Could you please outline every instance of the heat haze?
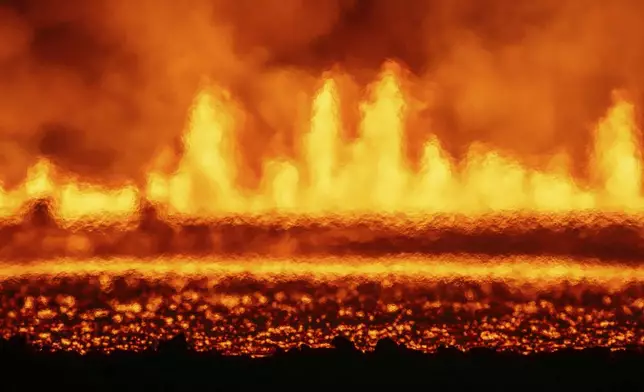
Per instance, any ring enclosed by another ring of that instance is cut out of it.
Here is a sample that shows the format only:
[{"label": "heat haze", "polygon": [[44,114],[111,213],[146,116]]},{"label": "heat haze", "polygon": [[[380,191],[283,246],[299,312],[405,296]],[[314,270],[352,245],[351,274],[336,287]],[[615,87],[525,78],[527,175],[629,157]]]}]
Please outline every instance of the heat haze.
[{"label": "heat haze", "polygon": [[302,344],[325,345],[337,334],[349,334],[362,350],[370,348],[379,337],[390,336],[414,348],[430,351],[443,344],[465,349],[483,345],[526,353],[568,347],[606,346],[617,349],[642,345],[643,220],[641,107],[643,6],[633,1],[439,1],[336,0],[323,2],[194,0],[188,7],[168,0],[100,0],[73,5],[62,0],[8,0],[0,3],[0,309],[3,335],[26,334],[36,346],[80,350],[144,349],[177,332],[185,332],[199,349],[260,355]]},{"label": "heat haze", "polygon": [[[634,105],[618,93],[613,93],[613,103],[592,130],[594,143],[589,158],[590,181],[580,181],[573,176],[563,160],[552,159],[547,168],[533,168],[512,154],[500,152],[483,144],[472,144],[461,161],[453,159],[435,135],[430,135],[422,146],[419,164],[413,165],[405,154],[406,136],[411,109],[404,90],[400,65],[388,62],[359,105],[361,115],[356,139],[347,141],[340,114],[341,98],[333,75],[320,79],[320,89],[311,99],[310,117],[302,123],[300,157],[295,159],[282,156],[270,157],[263,163],[259,184],[253,188],[243,187],[242,151],[236,138],[236,131],[242,118],[230,93],[217,86],[207,86],[198,92],[190,110],[181,153],[174,156],[166,151],[151,162],[144,189],[131,185],[116,189],[81,183],[58,169],[50,160],[42,158],[28,170],[25,182],[12,191],[5,190],[1,196],[4,216],[16,215],[30,200],[47,199],[53,203],[55,216],[64,221],[100,217],[120,219],[136,216],[142,201],[150,202],[169,215],[203,219],[242,214],[258,215],[267,213],[306,215],[343,214],[410,214],[516,212],[546,213],[583,211],[640,212],[642,207],[640,134],[636,122]],[[163,161],[168,155],[178,161],[176,171],[164,172]]]}]

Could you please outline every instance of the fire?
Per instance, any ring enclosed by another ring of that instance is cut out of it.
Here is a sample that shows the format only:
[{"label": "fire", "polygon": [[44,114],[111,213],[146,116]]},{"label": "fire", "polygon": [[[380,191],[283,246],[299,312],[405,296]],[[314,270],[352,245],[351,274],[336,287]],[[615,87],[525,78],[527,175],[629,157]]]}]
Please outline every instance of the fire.
[{"label": "fire", "polygon": [[616,97],[616,103],[610,110],[606,117],[599,125],[597,132],[597,141],[595,147],[595,168],[600,181],[604,183],[603,196],[607,204],[611,204],[618,208],[638,208],[641,203],[641,171],[640,148],[634,134],[635,125],[633,120],[634,116],[634,108],[631,103]]},{"label": "fire", "polygon": [[341,125],[339,118],[339,109],[337,103],[339,98],[334,84],[331,80],[327,80],[313,103],[311,126],[310,132],[305,139],[305,146],[309,179],[312,184],[309,189],[308,206],[314,208],[326,202],[336,203],[340,202],[340,195],[336,194],[337,189],[334,185],[334,179],[338,170],[339,136]]},{"label": "fire", "polygon": [[26,180],[22,186],[12,192],[0,191],[0,210],[4,219],[19,216],[19,212],[25,204],[40,199],[48,199],[53,202],[55,215],[62,223],[88,219],[117,220],[132,218],[139,205],[138,191],[135,187],[129,186],[119,189],[113,190],[94,185],[82,184],[72,181],[55,181],[56,176],[54,166],[46,160],[41,160],[29,170]]},{"label": "fire", "polygon": [[517,159],[480,144],[472,144],[463,162],[455,162],[435,136],[429,136],[422,149],[419,168],[412,168],[404,149],[407,119],[411,110],[403,87],[403,77],[396,66],[388,64],[370,88],[368,96],[360,105],[361,119],[356,140],[350,143],[343,139],[343,126],[340,113],[340,95],[333,77],[325,77],[316,96],[312,97],[310,122],[300,138],[302,157],[295,159],[272,157],[264,162],[261,184],[254,190],[243,189],[239,184],[240,157],[235,135],[239,122],[233,99],[227,91],[211,86],[200,91],[195,98],[184,137],[184,152],[176,171],[169,174],[153,166],[143,190],[130,186],[114,190],[79,183],[61,173],[48,161],[42,160],[32,167],[23,185],[15,190],[0,192],[0,213],[5,217],[15,216],[23,205],[35,199],[47,198],[52,200],[56,217],[64,222],[97,217],[121,219],[135,216],[141,199],[145,199],[159,207],[165,214],[196,217],[276,213],[315,215],[334,214],[446,213],[455,212],[473,214],[504,211],[544,213],[590,210],[613,211],[638,211],[642,209],[641,154],[633,105],[621,95],[615,95],[613,105],[595,127],[595,143],[590,163],[593,182],[587,186],[576,182],[561,157],[553,157],[549,170],[535,170],[523,164]]}]

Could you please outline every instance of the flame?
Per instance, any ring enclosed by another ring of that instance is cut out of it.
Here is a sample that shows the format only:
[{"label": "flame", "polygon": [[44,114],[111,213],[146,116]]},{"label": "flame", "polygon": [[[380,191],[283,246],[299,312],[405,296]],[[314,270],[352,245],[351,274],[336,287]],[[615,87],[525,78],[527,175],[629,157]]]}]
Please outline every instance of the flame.
[{"label": "flame", "polygon": [[229,92],[211,86],[198,93],[190,112],[188,126],[183,139],[185,150],[175,173],[154,169],[149,172],[145,189],[138,189],[130,185],[116,190],[81,184],[63,175],[47,160],[41,159],[31,169],[23,185],[12,191],[0,189],[0,216],[15,216],[23,205],[35,199],[51,198],[57,219],[68,221],[98,217],[120,219],[136,216],[140,199],[150,201],[171,216],[212,217],[239,214],[285,213],[315,215],[333,214],[442,213],[458,212],[472,214],[505,211],[525,211],[537,213],[570,212],[587,210],[616,211],[638,211],[642,209],[641,168],[641,150],[633,105],[621,95],[615,94],[613,105],[597,125],[594,132],[595,141],[589,168],[594,180],[589,186],[583,185],[574,179],[561,157],[555,156],[548,170],[534,170],[517,159],[480,144],[471,145],[462,163],[456,163],[445,150],[436,136],[430,135],[424,143],[418,169],[413,169],[405,153],[405,130],[410,110],[398,66],[387,64],[359,107],[361,115],[357,140],[351,143],[343,139],[343,126],[340,113],[340,95],[333,77],[325,77],[317,94],[311,101],[311,114],[308,129],[302,130],[300,158],[271,157],[264,162],[261,182],[255,190],[242,189],[239,183],[240,165],[235,133],[239,119]]},{"label": "flame", "polygon": [[604,184],[603,193],[606,203],[618,208],[639,208],[641,203],[641,178],[642,172],[640,156],[640,147],[635,136],[634,111],[634,105],[616,96],[616,103],[610,110],[597,129],[595,151],[594,150],[595,167],[599,180]]}]

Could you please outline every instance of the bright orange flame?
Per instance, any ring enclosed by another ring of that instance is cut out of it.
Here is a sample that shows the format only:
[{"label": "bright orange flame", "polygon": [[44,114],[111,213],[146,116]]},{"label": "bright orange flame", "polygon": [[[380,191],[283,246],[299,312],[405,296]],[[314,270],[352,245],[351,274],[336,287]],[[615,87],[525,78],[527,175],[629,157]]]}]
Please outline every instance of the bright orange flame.
[{"label": "bright orange flame", "polygon": [[303,156],[298,162],[275,156],[264,162],[262,181],[255,191],[242,190],[238,182],[237,149],[234,143],[237,118],[228,92],[211,88],[199,92],[192,107],[187,131],[184,138],[185,152],[175,173],[167,174],[156,170],[150,171],[145,193],[130,186],[119,190],[106,190],[62,180],[48,161],[42,159],[31,170],[23,186],[12,192],[0,191],[0,215],[10,216],[29,200],[46,197],[53,199],[57,217],[64,220],[83,219],[97,215],[116,218],[135,215],[140,195],[165,209],[168,214],[209,217],[233,214],[259,214],[272,212],[302,214],[346,213],[414,213],[463,212],[472,214],[499,211],[565,212],[592,209],[600,210],[635,211],[642,209],[641,162],[633,105],[620,96],[614,96],[614,104],[595,129],[595,146],[590,168],[596,181],[590,190],[575,182],[567,167],[554,157],[549,171],[536,171],[483,145],[472,145],[462,165],[456,165],[435,136],[430,136],[423,146],[420,169],[414,171],[407,161],[404,146],[405,125],[409,109],[397,67],[388,64],[369,90],[370,94],[360,106],[361,116],[358,139],[350,144],[343,140],[340,112],[340,96],[333,78],[326,78],[312,102],[310,124],[301,141]]},{"label": "bright orange flame", "polygon": [[306,137],[305,149],[309,174],[309,180],[310,186],[308,191],[309,207],[313,210],[330,204],[334,206],[341,201],[341,195],[337,194],[336,181],[339,153],[339,136],[341,125],[339,119],[338,94],[333,80],[325,80],[324,85],[314,101],[310,133]]},{"label": "bright orange flame", "polygon": [[56,214],[65,221],[79,220],[85,218],[90,218],[97,214],[118,219],[124,219],[131,215],[137,209],[138,199],[138,191],[133,187],[127,187],[116,190],[105,190],[94,187],[89,187],[81,188],[76,184],[69,184],[61,187],[58,199],[59,207]]},{"label": "bright orange flame", "polygon": [[640,148],[636,137],[636,127],[634,123],[634,108],[632,104],[616,96],[616,102],[607,115],[600,123],[597,129],[594,157],[595,170],[599,179],[604,185],[603,196],[608,206],[620,209],[626,208],[631,209],[641,208],[641,178],[642,172],[640,156]]}]

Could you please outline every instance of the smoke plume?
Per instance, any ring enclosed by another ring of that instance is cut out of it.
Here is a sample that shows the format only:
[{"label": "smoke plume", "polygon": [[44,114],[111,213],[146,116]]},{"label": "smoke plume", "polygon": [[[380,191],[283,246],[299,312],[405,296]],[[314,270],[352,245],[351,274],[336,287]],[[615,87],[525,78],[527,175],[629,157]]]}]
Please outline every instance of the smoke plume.
[{"label": "smoke plume", "polygon": [[409,133],[411,147],[434,132],[457,157],[473,141],[482,141],[535,161],[561,150],[570,152],[581,169],[594,124],[609,106],[611,89],[626,89],[637,105],[641,104],[644,61],[644,5],[641,1],[509,0],[322,0],[193,0],[187,3],[168,0],[98,0],[81,2],[68,0],[0,0],[0,178],[9,186],[23,180],[27,167],[43,154],[63,168],[84,178],[113,183],[141,179],[149,163],[161,149],[176,142],[184,130],[187,112],[197,90],[207,79],[229,89],[246,116],[240,127],[239,142],[248,157],[297,153],[295,131],[301,118],[307,117],[308,101],[322,73],[336,66],[348,75],[341,84],[344,94],[358,96],[386,59],[396,59],[407,67],[416,82],[413,92],[429,100],[417,125]]}]

